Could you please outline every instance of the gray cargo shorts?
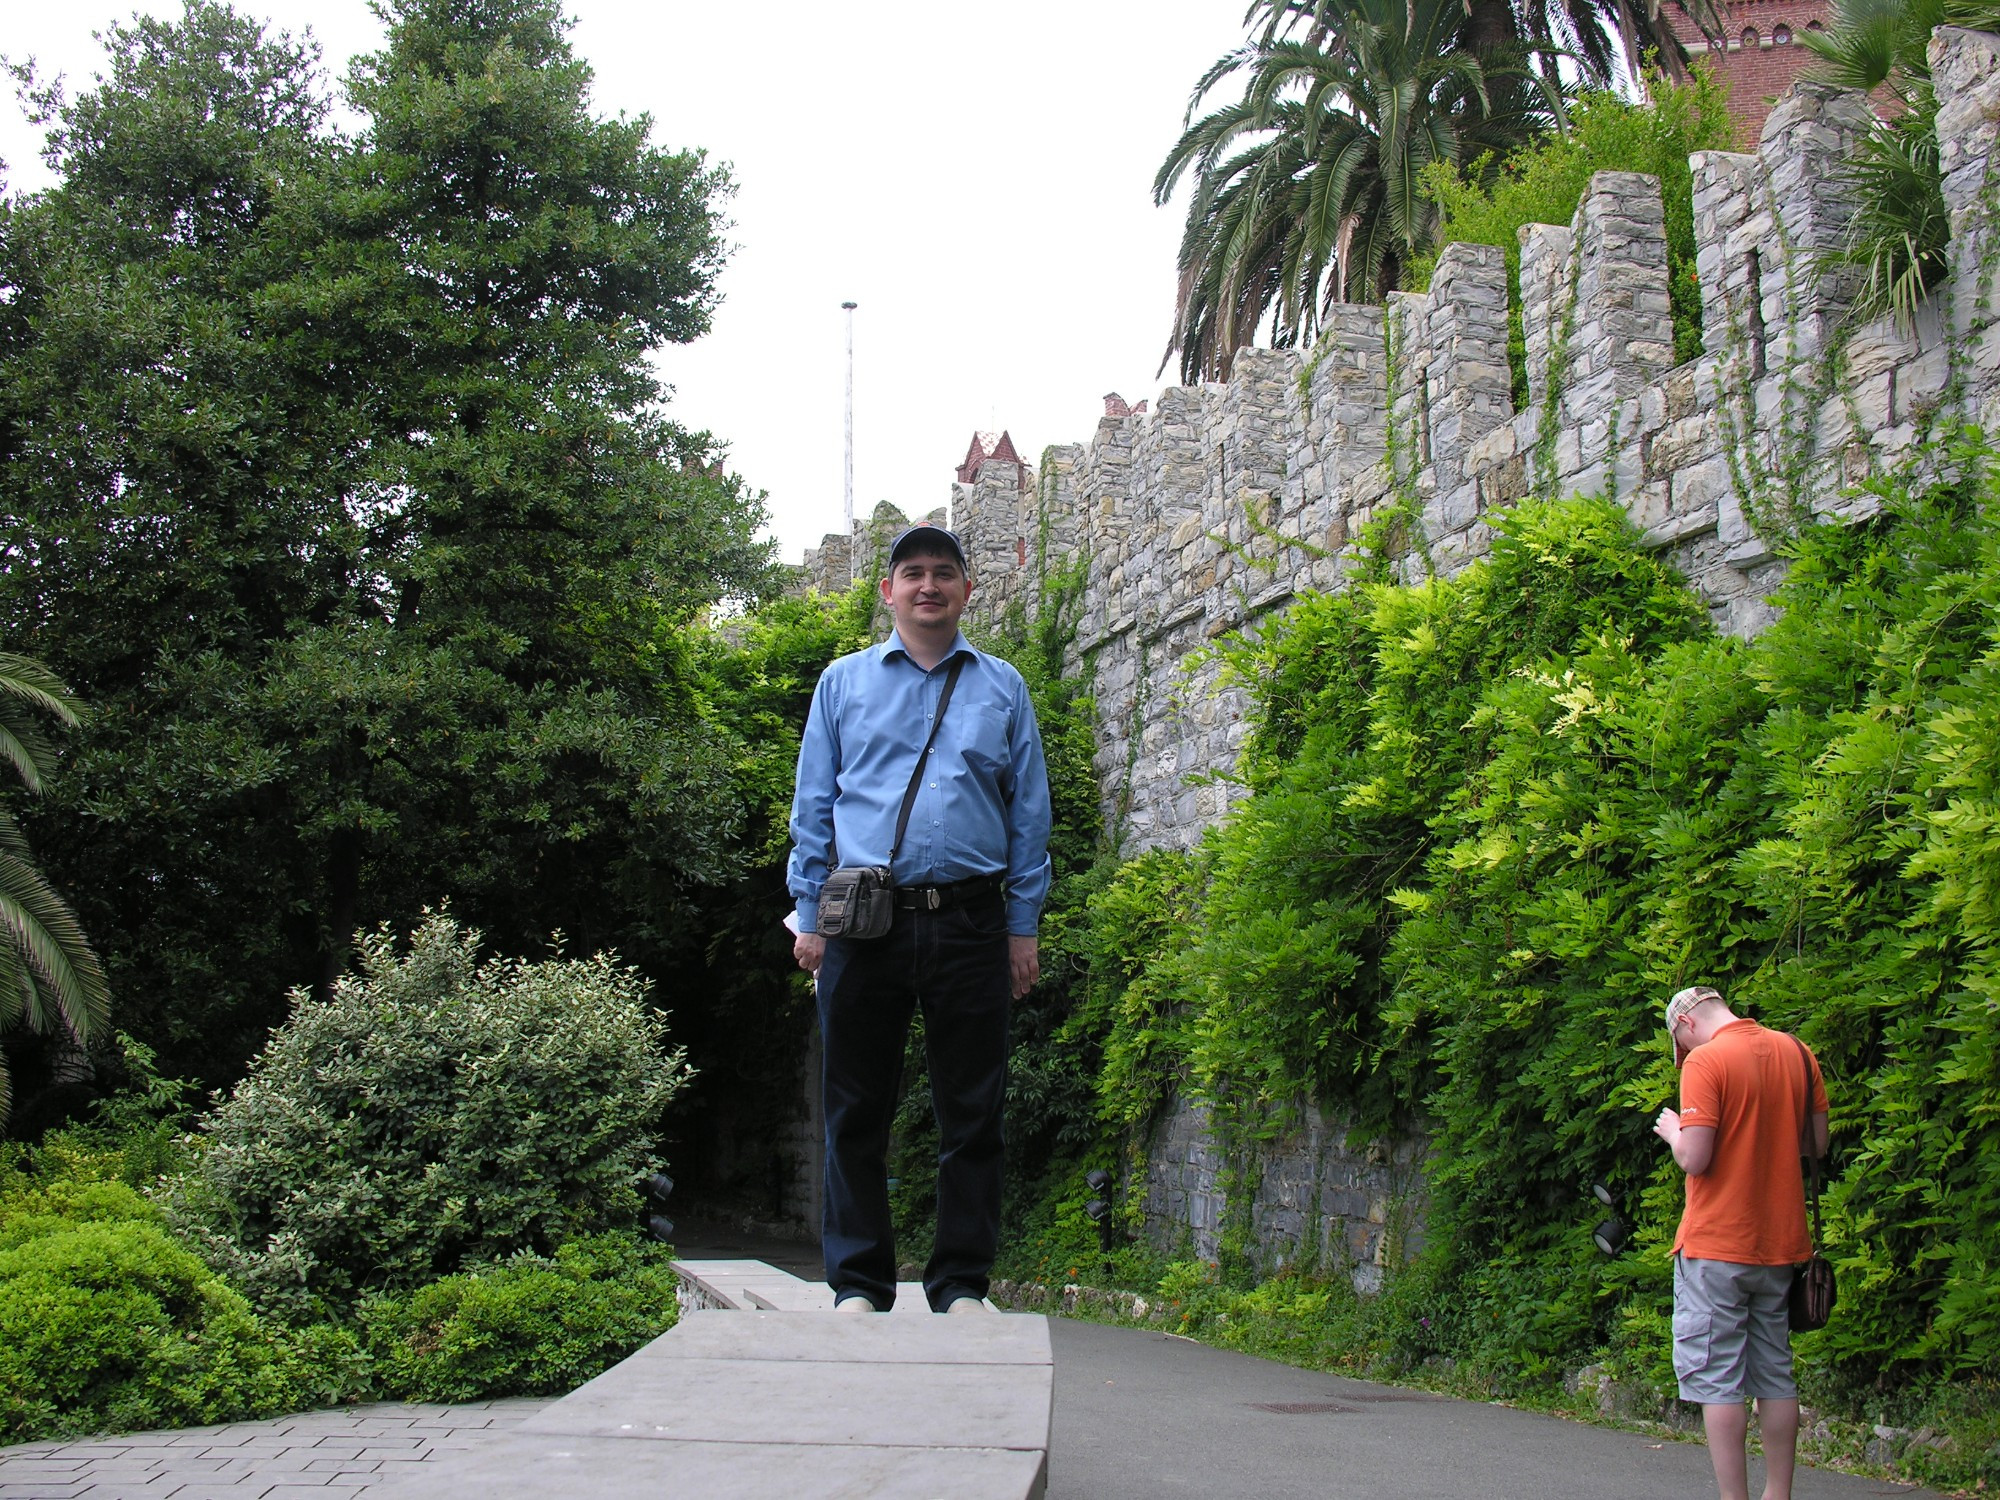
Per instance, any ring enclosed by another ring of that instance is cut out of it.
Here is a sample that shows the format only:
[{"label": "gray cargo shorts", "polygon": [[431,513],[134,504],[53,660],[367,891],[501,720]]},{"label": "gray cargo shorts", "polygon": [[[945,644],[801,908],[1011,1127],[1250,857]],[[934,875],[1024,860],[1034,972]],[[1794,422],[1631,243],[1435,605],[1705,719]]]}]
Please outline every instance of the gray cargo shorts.
[{"label": "gray cargo shorts", "polygon": [[1790,1265],[1766,1266],[1688,1258],[1675,1254],[1673,1356],[1681,1400],[1709,1405],[1740,1403],[1745,1397],[1779,1399],[1796,1398],[1789,1341],[1788,1298],[1794,1270]]}]

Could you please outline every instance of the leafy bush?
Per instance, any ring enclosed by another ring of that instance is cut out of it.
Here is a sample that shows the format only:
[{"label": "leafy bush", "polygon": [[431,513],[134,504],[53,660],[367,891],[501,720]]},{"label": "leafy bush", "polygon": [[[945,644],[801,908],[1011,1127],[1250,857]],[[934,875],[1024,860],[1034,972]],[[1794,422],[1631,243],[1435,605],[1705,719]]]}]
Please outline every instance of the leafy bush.
[{"label": "leafy bush", "polygon": [[0,1443],[256,1417],[293,1409],[318,1385],[311,1356],[294,1348],[162,1225],[158,1210],[123,1183],[68,1180],[23,1189],[18,1178],[0,1205]]},{"label": "leafy bush", "polygon": [[678,1311],[676,1278],[667,1266],[668,1249],[643,1243],[629,1235],[608,1234],[568,1242],[550,1258],[523,1254],[483,1269],[444,1278],[404,1295],[383,1296],[364,1303],[361,1316],[378,1378],[386,1392],[412,1400],[462,1402],[512,1395],[558,1394],[573,1389],[674,1325]]},{"label": "leafy bush", "polygon": [[[1456,242],[1493,245],[1503,249],[1508,267],[1510,348],[1517,406],[1526,405],[1526,357],[1520,318],[1519,228],[1529,224],[1569,225],[1596,171],[1641,171],[1659,178],[1663,195],[1677,364],[1700,354],[1702,321],[1695,262],[1690,152],[1731,147],[1733,126],[1727,111],[1727,86],[1705,68],[1697,68],[1688,84],[1676,84],[1655,74],[1648,81],[1649,101],[1635,104],[1609,92],[1586,92],[1573,107],[1567,132],[1549,135],[1509,156],[1497,176],[1475,163],[1462,173],[1443,163],[1430,169],[1425,184],[1442,208],[1438,246]],[[1435,251],[1413,264],[1407,285],[1426,288],[1437,259]]]},{"label": "leafy bush", "polygon": [[361,973],[341,978],[325,1003],[295,992],[292,1015],[254,1062],[249,1075],[205,1122],[206,1148],[172,1193],[173,1217],[260,1306],[303,1322],[319,1307],[342,1309],[370,1290],[405,1291],[468,1266],[525,1251],[547,1255],[569,1238],[632,1222],[639,1208],[634,1178],[648,1164],[661,1112],[687,1076],[682,1053],[666,1051],[664,1020],[647,1006],[644,983],[609,959],[478,962],[479,936],[434,913],[419,926],[402,958],[386,929],[363,938]]}]

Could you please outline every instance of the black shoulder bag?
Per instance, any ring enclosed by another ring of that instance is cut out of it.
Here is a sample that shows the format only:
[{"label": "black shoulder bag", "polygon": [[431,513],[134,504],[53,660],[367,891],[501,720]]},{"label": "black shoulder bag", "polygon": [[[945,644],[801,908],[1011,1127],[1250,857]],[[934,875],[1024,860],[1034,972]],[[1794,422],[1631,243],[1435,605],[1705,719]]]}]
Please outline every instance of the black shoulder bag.
[{"label": "black shoulder bag", "polygon": [[891,867],[903,841],[928,759],[965,660],[963,654],[954,660],[944,683],[929,735],[918,757],[904,795],[888,866],[842,866],[831,871],[823,885],[820,897],[817,931],[821,936],[854,939],[876,939],[888,933],[895,913]]},{"label": "black shoulder bag", "polygon": [[1820,1197],[1820,1158],[1811,1151],[1810,1131],[1812,1070],[1804,1044],[1795,1037],[1806,1078],[1799,1150],[1810,1194],[1813,1252],[1803,1264],[1795,1267],[1789,1294],[1788,1319],[1791,1330],[1805,1332],[1822,1329],[1829,1320],[1836,1301],[1837,1289],[1833,1265],[1815,1251],[1821,1242]]}]

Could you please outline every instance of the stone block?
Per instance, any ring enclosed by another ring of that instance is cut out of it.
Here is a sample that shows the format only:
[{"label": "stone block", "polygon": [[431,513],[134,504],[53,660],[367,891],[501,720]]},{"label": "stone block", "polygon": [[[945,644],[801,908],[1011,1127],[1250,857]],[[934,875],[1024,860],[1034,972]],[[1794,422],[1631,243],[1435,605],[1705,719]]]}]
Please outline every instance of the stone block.
[{"label": "stone block", "polygon": [[1626,495],[1624,507],[1633,524],[1643,532],[1649,532],[1666,521],[1669,515],[1670,489],[1666,480],[1656,480],[1637,487]]},{"label": "stone block", "polygon": [[1513,503],[1526,496],[1529,488],[1526,456],[1516,455],[1488,469],[1478,480],[1479,494],[1479,508],[1483,510]]},{"label": "stone block", "polygon": [[1886,371],[1851,382],[1847,392],[1847,404],[1852,408],[1854,424],[1864,433],[1873,433],[1891,424],[1890,413],[1895,374],[1893,370]]}]

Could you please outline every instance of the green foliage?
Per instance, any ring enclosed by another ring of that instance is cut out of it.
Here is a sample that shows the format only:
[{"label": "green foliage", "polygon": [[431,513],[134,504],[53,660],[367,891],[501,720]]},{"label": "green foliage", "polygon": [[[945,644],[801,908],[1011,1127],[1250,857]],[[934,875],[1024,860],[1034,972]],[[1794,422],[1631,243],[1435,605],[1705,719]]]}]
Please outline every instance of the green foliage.
[{"label": "green foliage", "polygon": [[193,1168],[174,1186],[174,1217],[260,1306],[299,1319],[323,1306],[339,1312],[369,1290],[406,1291],[467,1266],[524,1251],[547,1255],[569,1238],[631,1223],[640,1209],[634,1179],[649,1163],[662,1111],[685,1079],[684,1055],[665,1049],[663,1020],[646,1003],[645,983],[609,958],[478,961],[479,935],[431,914],[400,957],[386,929],[363,938],[361,974],[342,977],[326,1001],[295,994],[293,1016],[253,1062],[249,1075],[204,1122],[205,1143]]},{"label": "green foliage", "polygon": [[[1458,242],[1499,246],[1506,255],[1510,289],[1509,336],[1517,407],[1526,405],[1527,379],[1520,315],[1520,229],[1527,224],[1569,225],[1596,171],[1634,171],[1654,175],[1662,186],[1677,364],[1693,358],[1701,351],[1701,303],[1696,277],[1690,153],[1731,146],[1733,126],[1728,112],[1727,87],[1707,68],[1697,68],[1683,85],[1656,74],[1648,78],[1649,103],[1633,103],[1612,92],[1585,92],[1571,108],[1566,131],[1545,136],[1509,156],[1496,174],[1475,163],[1467,171],[1442,166],[1431,169],[1426,182],[1442,213],[1435,245]],[[1436,258],[1436,249],[1412,262],[1404,284],[1417,289],[1427,288]]]},{"label": "green foliage", "polygon": [[360,1319],[383,1391],[411,1401],[465,1402],[517,1395],[556,1395],[572,1390],[673,1326],[678,1314],[677,1281],[668,1266],[669,1248],[645,1244],[628,1234],[607,1234],[571,1240],[549,1257],[521,1254],[479,1270],[448,1276],[404,1294],[370,1299],[361,1309]]},{"label": "green foliage", "polygon": [[[162,1159],[186,1160],[185,1138],[162,1135],[179,1124],[184,1086],[158,1080],[142,1057],[133,1060],[143,1087],[103,1102],[93,1122],[52,1133],[39,1145],[0,1148],[0,1442],[249,1418],[374,1398],[458,1401],[569,1390],[672,1326],[677,1314],[676,1281],[667,1266],[671,1251],[623,1230],[568,1239],[547,1256],[521,1251],[495,1263],[362,1298],[353,1318],[294,1322],[253,1310],[245,1296],[202,1260],[144,1189],[155,1186]],[[578,1024],[602,1023],[587,1004],[576,1009]]]},{"label": "green foliage", "polygon": [[1138,1226],[1113,1216],[1108,1248],[1098,1223],[1087,1216],[1084,1206],[1095,1196],[1085,1180],[1091,1168],[1112,1169],[1116,1164],[1107,1152],[1050,1160],[1038,1181],[1026,1184],[1003,1236],[995,1276],[1038,1285],[1145,1286],[1158,1279],[1164,1267],[1160,1256],[1130,1232]]},{"label": "green foliage", "polygon": [[[1963,477],[1916,492],[1884,484],[1878,520],[1806,527],[1791,545],[1780,620],[1752,643],[1716,638],[1694,596],[1638,546],[1613,505],[1527,503],[1501,522],[1492,556],[1450,580],[1301,601],[1277,626],[1225,648],[1259,700],[1243,772],[1254,792],[1191,863],[1155,856],[1126,868],[1092,902],[1103,945],[1085,1026],[1101,1051],[1100,1109],[1114,1127],[1137,1127],[1170,1088],[1207,1104],[1236,1143],[1275,1127],[1302,1098],[1382,1132],[1421,1119],[1432,1140],[1424,1279],[1453,1288],[1453,1307],[1416,1332],[1371,1322],[1365,1338],[1410,1358],[1446,1355],[1496,1385],[1527,1390],[1606,1350],[1622,1378],[1663,1381],[1670,1242],[1683,1189],[1649,1125],[1676,1086],[1656,1020],[1660,997],[1690,980],[1717,983],[1742,1012],[1805,1036],[1831,1080],[1835,1153],[1827,1240],[1842,1281],[1835,1321],[1799,1345],[1814,1388],[1854,1411],[1912,1384],[1974,1377],[2000,1358],[2000,798],[2000,498],[1977,452],[1936,455]],[[1589,1248],[1591,1179],[1606,1179],[1636,1228],[1633,1251],[1609,1262]]]},{"label": "green foliage", "polygon": [[316,1385],[315,1361],[251,1311],[246,1301],[168,1232],[155,1207],[123,1183],[57,1177],[39,1184],[0,1180],[0,1441],[13,1442],[258,1417],[296,1408]]},{"label": "green foliage", "polygon": [[505,952],[534,953],[559,926],[586,951],[612,946],[658,975],[702,933],[690,891],[740,874],[747,816],[734,724],[703,695],[688,633],[709,606],[767,586],[760,500],[722,470],[715,442],[666,420],[650,350],[703,332],[714,305],[727,179],[696,152],[659,149],[644,119],[600,119],[557,7],[540,0],[410,0],[385,6],[385,50],[356,64],[345,90],[360,127],[336,131],[312,50],[206,0],[177,18],[109,28],[103,83],[72,99],[38,90],[59,184],[0,210],[0,546],[0,614],[9,642],[45,661],[94,706],[56,782],[23,821],[101,954],[125,1024],[186,1076],[229,1082],[301,983],[324,999],[360,928],[411,922],[423,903],[446,895]]},{"label": "green foliage", "polygon": [[1420,872],[1435,840],[1433,821],[1481,759],[1493,726],[1479,714],[1481,693],[1590,633],[1620,628],[1655,646],[1705,629],[1700,608],[1665,567],[1635,549],[1628,521],[1613,503],[1526,504],[1501,523],[1491,557],[1453,579],[1411,587],[1376,585],[1304,602],[1260,635],[1224,647],[1231,668],[1261,695],[1244,766],[1256,793],[1208,843],[1195,872],[1177,869],[1171,856],[1149,856],[1098,899],[1105,953],[1123,953],[1129,978],[1111,968],[1088,1014],[1109,1027],[1099,1094],[1109,1117],[1142,1119],[1171,1083],[1260,1133],[1283,1129],[1294,1106],[1318,1092],[1353,1100],[1375,1124],[1418,1098],[1395,1099],[1396,1059],[1385,1060],[1388,981],[1382,962],[1404,887]]}]

